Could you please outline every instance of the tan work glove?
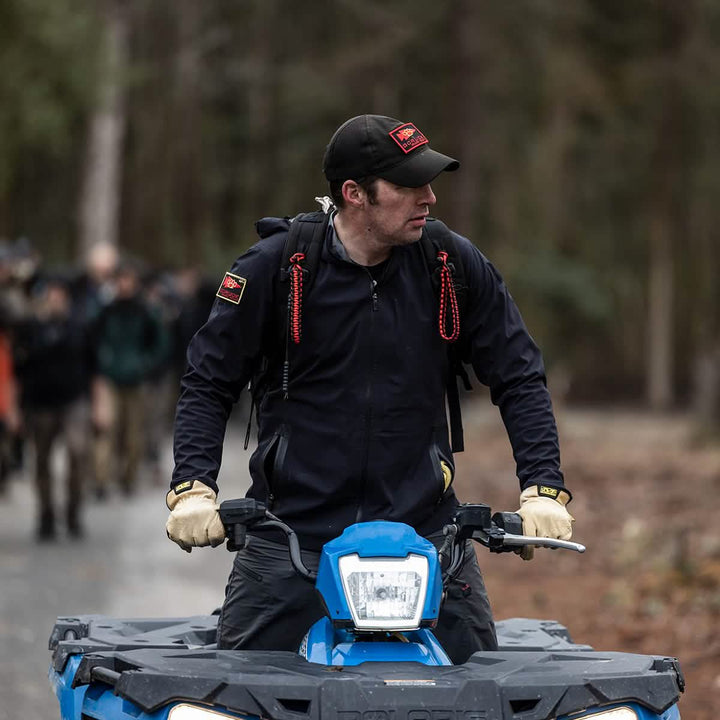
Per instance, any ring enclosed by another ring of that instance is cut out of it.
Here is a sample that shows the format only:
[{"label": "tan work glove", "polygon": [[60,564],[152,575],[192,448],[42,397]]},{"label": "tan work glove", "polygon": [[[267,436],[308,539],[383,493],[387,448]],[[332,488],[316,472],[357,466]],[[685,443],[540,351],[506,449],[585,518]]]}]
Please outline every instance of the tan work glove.
[{"label": "tan work glove", "polygon": [[[529,536],[554,538],[568,541],[572,536],[572,524],[574,520],[565,507],[571,496],[565,491],[552,487],[540,485],[532,485],[521,492],[520,497],[521,508],[516,512],[523,518],[523,534]],[[524,546],[520,554],[524,560],[531,560],[534,555],[534,546]]]},{"label": "tan work glove", "polygon": [[[177,488],[169,492],[166,497],[166,503],[171,512],[166,525],[167,536],[184,550],[191,552],[192,547],[210,546],[214,547],[223,543],[225,536],[225,531],[219,516],[216,493],[210,488],[199,481],[190,481],[190,489],[176,493]],[[184,487],[185,483],[181,483],[178,488]]]}]

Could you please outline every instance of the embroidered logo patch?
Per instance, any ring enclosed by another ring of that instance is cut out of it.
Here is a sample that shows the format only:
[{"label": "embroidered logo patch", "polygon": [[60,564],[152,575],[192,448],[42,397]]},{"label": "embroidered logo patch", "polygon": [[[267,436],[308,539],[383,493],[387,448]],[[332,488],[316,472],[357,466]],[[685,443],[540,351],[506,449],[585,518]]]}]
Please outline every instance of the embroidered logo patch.
[{"label": "embroidered logo patch", "polygon": [[541,496],[552,497],[550,498],[556,499],[560,491],[556,488],[545,486],[540,485],[538,488],[538,494]]},{"label": "embroidered logo patch", "polygon": [[389,134],[390,136],[406,154],[429,142],[427,138],[411,123],[406,123],[393,130]]},{"label": "embroidered logo patch", "polygon": [[235,304],[239,304],[247,282],[245,278],[227,272],[224,277],[220,286],[216,294],[219,297]]}]

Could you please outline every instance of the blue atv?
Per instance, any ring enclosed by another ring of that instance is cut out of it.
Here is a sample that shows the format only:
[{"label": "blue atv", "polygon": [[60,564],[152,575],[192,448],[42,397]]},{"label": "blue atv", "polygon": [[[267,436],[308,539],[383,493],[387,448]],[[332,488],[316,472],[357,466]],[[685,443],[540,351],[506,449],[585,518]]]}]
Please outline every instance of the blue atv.
[{"label": "blue atv", "polygon": [[685,685],[678,661],[671,657],[594,651],[590,646],[573,643],[565,627],[553,621],[513,619],[497,623],[500,651],[476,653],[463,665],[453,665],[432,632],[440,610],[444,589],[461,567],[466,540],[472,538],[492,552],[518,552],[524,544],[584,551],[584,547],[572,542],[522,536],[522,519],[514,513],[495,513],[482,504],[460,506],[439,551],[407,525],[381,521],[355,524],[324,546],[317,574],[305,568],[294,531],[254,499],[225,501],[219,508],[231,551],[244,545],[248,528],[276,528],[286,532],[291,563],[320,593],[328,614],[309,629],[297,653],[218,650],[216,644],[217,615],[163,619],[120,620],[96,615],[58,618],[49,641],[53,657],[49,677],[58,697],[62,720],[469,720],[679,720],[677,703]]}]

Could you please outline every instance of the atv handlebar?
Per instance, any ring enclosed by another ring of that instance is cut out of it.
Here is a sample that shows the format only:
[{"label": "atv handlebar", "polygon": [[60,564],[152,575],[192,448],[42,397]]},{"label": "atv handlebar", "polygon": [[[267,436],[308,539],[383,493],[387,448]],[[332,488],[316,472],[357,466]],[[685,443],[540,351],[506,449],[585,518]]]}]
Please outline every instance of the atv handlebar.
[{"label": "atv handlebar", "polygon": [[[447,582],[455,576],[463,564],[465,540],[473,539],[493,552],[519,552],[523,546],[547,547],[554,549],[565,549],[583,553],[586,547],[578,543],[550,538],[522,535],[522,519],[517,513],[499,512],[492,515],[489,506],[482,504],[465,504],[459,506],[452,523],[444,527],[445,540],[438,553],[442,567],[444,557],[449,557],[449,562],[443,572],[443,583]],[[244,547],[248,528],[265,529],[273,528],[281,530],[287,536],[290,559],[295,570],[308,581],[314,582],[318,575],[304,565],[297,536],[289,526],[270,512],[264,504],[250,498],[223,501],[219,509],[220,517],[225,529],[228,551],[236,551]]]},{"label": "atv handlebar", "polygon": [[263,503],[250,498],[237,499],[225,501],[220,505],[219,512],[225,531],[227,539],[227,550],[235,552],[245,547],[247,531],[249,527],[261,529],[275,528],[284,532],[288,539],[288,545],[291,561],[294,568],[302,577],[311,582],[315,581],[317,574],[309,570],[303,563],[299,542],[295,533],[292,529],[269,511]]}]

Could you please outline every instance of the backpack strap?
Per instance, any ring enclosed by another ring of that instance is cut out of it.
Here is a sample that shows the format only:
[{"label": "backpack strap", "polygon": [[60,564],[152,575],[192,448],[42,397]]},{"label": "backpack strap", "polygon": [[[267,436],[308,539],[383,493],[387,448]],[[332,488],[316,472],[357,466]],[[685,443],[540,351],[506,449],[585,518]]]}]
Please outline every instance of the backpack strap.
[{"label": "backpack strap", "polygon": [[[330,218],[331,204],[326,211],[316,211],[300,214],[292,218],[285,218],[288,229],[281,259],[279,278],[276,294],[278,341],[279,346],[285,345],[285,355],[282,372],[282,386],[284,399],[288,399],[289,387],[289,347],[291,341],[296,344],[300,344],[302,333],[302,305],[303,295],[310,291],[316,277],[323,244]],[[264,357],[250,384],[251,406],[244,446],[247,450],[250,438],[252,419],[259,395],[262,391],[263,381],[270,365],[268,357]],[[259,235],[263,237],[258,226]]]},{"label": "backpack strap", "polygon": [[331,214],[320,211],[300,214],[289,220],[289,228],[282,256],[280,276],[281,282],[286,282],[293,272],[296,265],[300,265],[303,273],[303,283],[305,291],[309,291],[317,274],[317,269],[324,239],[326,235]]},{"label": "backpack strap", "polygon": [[428,271],[439,300],[439,328],[441,336],[447,343],[448,361],[448,374],[446,380],[446,390],[451,436],[451,448],[453,453],[464,451],[464,435],[460,400],[457,378],[461,379],[466,390],[471,390],[472,386],[461,357],[458,341],[461,329],[461,322],[467,299],[467,283],[463,264],[454,235],[443,222],[429,217],[420,242]]},{"label": "backpack strap", "polygon": [[289,281],[290,285],[288,293],[285,329],[285,356],[282,381],[283,395],[287,400],[289,389],[289,346],[291,341],[295,344],[300,344],[302,333],[302,304],[303,294],[310,291],[316,277],[321,252],[331,215],[322,211],[316,211],[299,215],[291,220],[284,248],[280,274],[281,283]]},{"label": "backpack strap", "polygon": [[[428,218],[420,240],[427,268],[436,291],[442,290],[442,277],[447,269],[452,280],[452,288],[456,297],[458,312],[462,314],[467,296],[467,281],[464,267],[454,234],[443,222],[434,218]],[[443,339],[454,342],[445,337],[447,326],[441,326]],[[447,312],[451,307],[446,303],[446,317],[440,320],[447,319]],[[445,253],[445,257],[440,257],[440,253]]]}]

